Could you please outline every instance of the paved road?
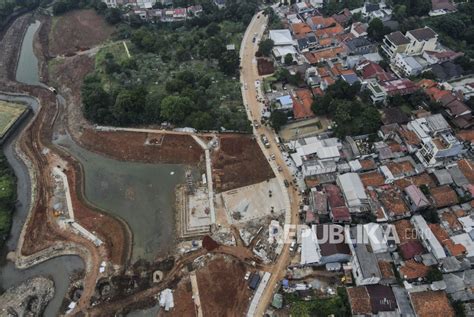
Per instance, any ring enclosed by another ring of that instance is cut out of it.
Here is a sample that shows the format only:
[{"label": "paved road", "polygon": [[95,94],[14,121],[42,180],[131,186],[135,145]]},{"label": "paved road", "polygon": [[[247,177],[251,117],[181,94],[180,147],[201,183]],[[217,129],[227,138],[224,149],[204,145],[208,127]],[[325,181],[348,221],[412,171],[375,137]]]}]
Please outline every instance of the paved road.
[{"label": "paved road", "polygon": [[[247,29],[242,42],[240,54],[241,60],[241,76],[243,100],[246,105],[248,117],[251,121],[256,120],[260,122],[261,117],[262,105],[257,99],[256,82],[263,79],[258,75],[256,62],[254,57],[258,47],[258,42],[261,38],[264,32],[267,22],[267,18],[258,12],[253,18]],[[292,173],[286,164],[284,158],[277,145],[275,132],[270,128],[263,126],[257,129],[255,127],[253,132],[263,152],[267,158],[272,154],[275,154],[275,160],[271,160],[271,165],[283,188],[283,192],[288,194],[284,198],[287,204],[287,212],[285,218],[285,224],[296,224],[298,219],[298,212],[300,200],[298,193],[293,187],[285,188],[283,184],[284,178],[289,181],[293,179]],[[277,261],[274,265],[271,271],[272,275],[265,290],[262,295],[255,313],[256,316],[263,316],[266,309],[272,298],[275,287],[284,276],[289,262],[289,244],[285,244]],[[268,149],[263,146],[260,137],[261,134],[265,134],[270,142],[270,148]],[[278,173],[278,166],[282,167],[282,171]],[[255,43],[253,43],[253,37],[257,37]]]}]

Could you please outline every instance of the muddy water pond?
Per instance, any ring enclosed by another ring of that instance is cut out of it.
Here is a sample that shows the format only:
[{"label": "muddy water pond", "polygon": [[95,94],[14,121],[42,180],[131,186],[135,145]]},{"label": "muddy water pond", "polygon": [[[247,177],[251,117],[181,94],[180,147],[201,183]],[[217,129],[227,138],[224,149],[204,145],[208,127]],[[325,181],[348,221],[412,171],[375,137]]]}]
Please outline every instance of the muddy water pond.
[{"label": "muddy water pond", "polygon": [[41,25],[40,21],[36,21],[28,27],[23,40],[22,44],[21,51],[18,62],[16,74],[16,81],[31,85],[38,85],[40,82],[38,69],[38,60],[34,54],[33,45],[33,41],[35,34]]},{"label": "muddy water pond", "polygon": [[124,162],[111,159],[83,149],[68,137],[60,137],[56,142],[80,161],[84,169],[85,177],[85,196],[92,204],[115,216],[119,217],[127,222],[133,234],[132,262],[140,259],[153,260],[157,256],[172,252],[175,245],[175,212],[174,208],[175,198],[174,190],[177,185],[185,182],[185,166],[176,164],[151,164],[131,162]]}]

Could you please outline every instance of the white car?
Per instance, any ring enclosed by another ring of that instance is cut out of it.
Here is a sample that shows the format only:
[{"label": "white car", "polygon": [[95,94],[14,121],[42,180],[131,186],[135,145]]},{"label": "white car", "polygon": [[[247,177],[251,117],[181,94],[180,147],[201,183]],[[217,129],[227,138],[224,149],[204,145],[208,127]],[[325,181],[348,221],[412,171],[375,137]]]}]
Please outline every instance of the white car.
[{"label": "white car", "polygon": [[248,280],[250,276],[251,272],[249,271],[247,271],[244,277],[244,280]]}]

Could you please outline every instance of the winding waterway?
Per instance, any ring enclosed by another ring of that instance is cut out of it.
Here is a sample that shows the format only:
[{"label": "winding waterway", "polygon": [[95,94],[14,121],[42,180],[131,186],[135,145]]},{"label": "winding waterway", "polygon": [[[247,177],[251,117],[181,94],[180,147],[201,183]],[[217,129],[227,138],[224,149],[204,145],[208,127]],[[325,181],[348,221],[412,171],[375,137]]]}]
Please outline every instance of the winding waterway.
[{"label": "winding waterway", "polygon": [[[13,262],[7,261],[3,257],[0,267],[0,284],[4,289],[17,285],[26,280],[32,277],[40,275],[48,276],[53,279],[55,286],[55,295],[46,308],[44,315],[47,317],[57,316],[60,310],[61,304],[69,286],[69,279],[73,272],[84,268],[84,264],[81,258],[77,256],[63,256],[54,258],[24,270],[20,270],[16,268]],[[31,200],[31,182],[27,168],[23,162],[17,158],[14,152],[14,144],[21,132],[32,118],[34,113],[38,112],[38,104],[35,98],[23,96],[4,95],[0,94],[0,99],[9,101],[25,103],[29,105],[32,111],[27,119],[24,120],[3,146],[3,150],[6,157],[13,169],[17,178],[17,194],[18,200],[13,218],[11,233],[6,245],[7,251],[12,251],[16,249],[21,231],[27,216]],[[33,50],[33,38],[40,25],[39,20],[28,27],[22,45],[16,76],[17,81],[32,85],[42,85],[39,81],[38,66],[38,61],[35,56]]]},{"label": "winding waterway", "polygon": [[18,62],[16,74],[16,81],[31,85],[40,85],[39,70],[38,61],[34,53],[33,44],[33,40],[35,35],[41,24],[40,21],[34,21],[28,28],[25,34],[24,38],[22,42],[21,53]]},{"label": "winding waterway", "polygon": [[[68,137],[63,137],[55,141],[79,160],[84,167],[85,177],[85,196],[92,203],[112,214],[120,217],[128,223],[133,233],[133,250],[132,261],[141,258],[152,260],[158,255],[171,251],[174,246],[174,189],[177,184],[184,182],[185,166],[174,164],[147,164],[124,162],[109,159],[83,149]],[[55,296],[46,308],[45,317],[57,316],[63,299],[69,286],[69,278],[73,272],[84,268],[83,260],[76,256],[62,256],[47,261],[25,270],[17,270],[13,263],[1,258],[0,265],[0,285],[5,288],[16,285],[33,276],[42,275],[50,276],[55,282]],[[18,136],[32,118],[32,113],[11,136],[4,145],[3,150],[17,177],[18,202],[14,213],[11,234],[6,245],[8,252],[16,249],[20,233],[26,219],[31,201],[31,182],[26,165],[15,156],[13,146]],[[38,70],[38,61],[34,53],[33,46],[34,36],[41,23],[37,21],[28,27],[23,41],[16,76],[17,81],[31,85],[45,86],[40,81]],[[0,94],[0,99],[27,103],[35,113],[39,109],[36,99],[29,97]],[[144,311],[146,315],[150,311]]]}]

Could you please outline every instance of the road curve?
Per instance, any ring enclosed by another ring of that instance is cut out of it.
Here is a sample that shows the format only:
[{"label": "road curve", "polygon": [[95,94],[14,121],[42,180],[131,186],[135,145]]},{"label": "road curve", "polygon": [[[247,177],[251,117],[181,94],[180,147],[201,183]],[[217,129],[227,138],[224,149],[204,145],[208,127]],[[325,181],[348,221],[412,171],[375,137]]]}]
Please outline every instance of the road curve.
[{"label": "road curve", "polygon": [[[262,110],[262,104],[257,100],[256,81],[262,82],[262,77],[258,75],[255,54],[258,49],[258,42],[262,37],[268,23],[268,19],[262,12],[258,12],[252,19],[246,31],[242,41],[240,50],[241,70],[242,95],[249,120],[260,122]],[[270,160],[270,164],[283,189],[283,193],[288,194],[284,197],[287,207],[285,218],[285,224],[296,224],[298,220],[298,213],[300,201],[300,197],[297,190],[292,187],[286,188],[283,184],[284,179],[291,180],[293,176],[291,171],[286,164],[283,156],[276,142],[276,134],[274,130],[269,127],[262,126],[259,128],[253,128],[253,133],[257,140],[264,154],[268,158],[271,154],[275,154],[275,160]],[[282,249],[281,253],[276,262],[272,267],[270,271],[272,275],[260,299],[259,303],[255,312],[255,316],[263,316],[266,309],[272,299],[273,294],[279,282],[284,276],[290,259],[289,244],[285,244]],[[261,143],[260,134],[265,134],[271,144],[268,149]],[[278,165],[283,169],[280,173],[278,170]],[[256,38],[255,42],[252,40]]]}]

